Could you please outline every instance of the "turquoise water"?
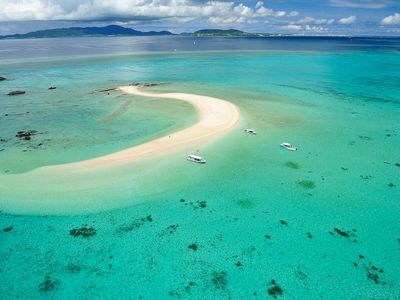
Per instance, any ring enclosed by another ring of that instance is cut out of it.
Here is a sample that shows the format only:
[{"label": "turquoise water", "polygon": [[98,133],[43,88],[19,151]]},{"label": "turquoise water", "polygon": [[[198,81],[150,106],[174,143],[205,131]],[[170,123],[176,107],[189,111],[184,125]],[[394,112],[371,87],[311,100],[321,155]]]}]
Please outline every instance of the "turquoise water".
[{"label": "turquoise water", "polygon": [[[56,58],[33,62],[2,60],[0,75],[12,80],[0,82],[0,150],[0,230],[0,294],[2,299],[24,298],[189,299],[318,299],[400,299],[400,231],[400,156],[399,116],[400,104],[400,53],[393,51],[326,51],[197,52],[79,57],[62,60]],[[188,126],[196,121],[195,109],[182,102],[128,96],[115,92],[105,93],[100,90],[132,82],[161,82],[154,90],[195,93],[223,98],[235,103],[241,110],[242,120],[239,126],[220,140],[168,155],[163,159],[155,159],[98,172],[47,177],[35,168],[94,157],[129,147]],[[187,153],[198,150],[209,162],[202,167],[183,160]],[[37,130],[41,133],[26,141],[14,137],[19,130]],[[287,140],[300,148],[297,152],[284,151],[278,144]],[[9,97],[4,94],[15,89],[27,90],[27,95]],[[249,127],[258,130],[257,136],[243,134],[243,129]],[[56,90],[46,90],[50,86],[57,86]]]}]

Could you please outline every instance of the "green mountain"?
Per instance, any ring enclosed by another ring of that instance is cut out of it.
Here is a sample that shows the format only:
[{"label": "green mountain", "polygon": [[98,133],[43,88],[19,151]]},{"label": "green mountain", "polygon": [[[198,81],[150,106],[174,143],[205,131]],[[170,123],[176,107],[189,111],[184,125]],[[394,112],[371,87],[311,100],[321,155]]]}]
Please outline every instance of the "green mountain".
[{"label": "green mountain", "polygon": [[36,38],[46,38],[69,37],[99,36],[153,36],[168,35],[172,35],[172,33],[168,31],[155,31],[143,32],[132,29],[119,26],[115,25],[111,25],[103,27],[77,27],[65,28],[42,30],[28,33],[24,34],[20,34],[0,36],[0,39],[13,39]]}]

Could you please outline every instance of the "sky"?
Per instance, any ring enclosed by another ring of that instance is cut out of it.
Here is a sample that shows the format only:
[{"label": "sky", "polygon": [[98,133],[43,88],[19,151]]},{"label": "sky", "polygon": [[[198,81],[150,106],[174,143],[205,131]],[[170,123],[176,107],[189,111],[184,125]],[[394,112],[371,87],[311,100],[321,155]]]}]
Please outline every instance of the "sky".
[{"label": "sky", "polygon": [[0,35],[4,35],[27,32],[44,29],[79,26],[103,26],[111,24],[115,24],[140,30],[168,30],[175,33],[188,32],[206,28],[237,29],[249,32],[265,33],[343,35],[359,36],[364,35],[383,35],[400,36],[400,0],[266,0],[262,1],[200,0],[0,0]]}]

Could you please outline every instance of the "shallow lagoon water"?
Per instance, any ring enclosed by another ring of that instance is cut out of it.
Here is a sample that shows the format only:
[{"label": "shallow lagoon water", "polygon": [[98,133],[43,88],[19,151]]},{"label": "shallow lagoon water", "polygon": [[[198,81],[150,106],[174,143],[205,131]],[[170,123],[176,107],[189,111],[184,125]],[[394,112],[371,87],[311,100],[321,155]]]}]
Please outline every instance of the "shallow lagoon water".
[{"label": "shallow lagoon water", "polygon": [[[397,299],[400,292],[398,268],[400,264],[399,158],[400,58],[398,52],[373,50],[370,44],[365,51],[327,51],[325,44],[324,51],[197,52],[74,58],[62,61],[56,58],[33,62],[2,60],[1,75],[14,80],[0,83],[1,96],[0,137],[6,141],[0,144],[0,201],[1,205],[0,294],[2,299],[29,298],[93,298],[163,299],[167,298],[222,299],[264,298],[304,299]],[[65,178],[78,188],[61,192],[52,188],[51,180],[37,177],[34,169],[41,166],[79,160],[122,149],[190,125],[196,119],[193,108],[180,102],[93,91],[134,82],[164,82],[153,90],[204,94],[229,100],[239,105],[243,118],[237,129],[217,141],[159,158],[92,174],[92,178]],[[184,161],[187,152],[197,150],[209,161],[204,167]],[[34,130],[43,132],[28,141],[21,141],[14,136],[18,130]],[[282,141],[293,142],[300,150],[292,153],[279,148]],[[11,98],[3,94],[14,89],[28,90],[26,95]],[[243,134],[243,128],[256,128],[257,136]],[[24,201],[30,197],[44,202],[24,206]],[[47,87],[57,85],[57,90],[48,92]]]}]

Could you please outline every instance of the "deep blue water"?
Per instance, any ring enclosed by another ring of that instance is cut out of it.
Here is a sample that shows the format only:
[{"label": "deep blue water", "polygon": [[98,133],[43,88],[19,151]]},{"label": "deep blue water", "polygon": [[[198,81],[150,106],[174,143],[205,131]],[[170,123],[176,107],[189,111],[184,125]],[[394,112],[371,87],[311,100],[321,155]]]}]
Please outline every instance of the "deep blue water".
[{"label": "deep blue water", "polygon": [[144,52],[199,51],[216,51],[227,50],[234,51],[253,50],[292,51],[360,51],[377,50],[400,51],[400,38],[371,38],[361,37],[357,38],[339,37],[304,37],[240,38],[235,37],[215,38],[201,37],[203,38],[173,36],[166,37],[106,37],[74,38],[35,39],[15,40],[0,40],[0,60],[62,56],[83,55],[95,55]]}]

